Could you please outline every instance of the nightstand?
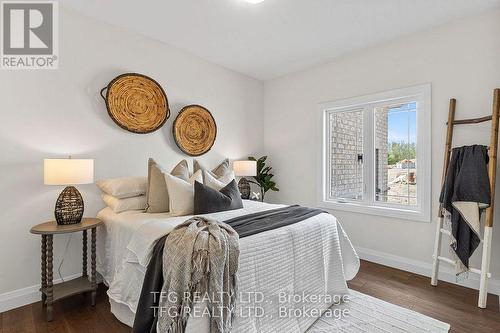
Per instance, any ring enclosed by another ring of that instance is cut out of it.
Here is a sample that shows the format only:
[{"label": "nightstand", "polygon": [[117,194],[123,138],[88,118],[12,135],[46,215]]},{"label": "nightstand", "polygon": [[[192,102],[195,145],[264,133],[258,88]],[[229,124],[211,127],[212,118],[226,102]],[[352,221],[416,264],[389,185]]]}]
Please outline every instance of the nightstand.
[{"label": "nightstand", "polygon": [[[91,301],[93,306],[95,305],[96,289],[97,289],[96,278],[96,227],[103,223],[100,219],[94,218],[83,218],[81,223],[68,225],[59,225],[54,221],[47,222],[34,226],[29,232],[41,235],[41,280],[42,304],[46,307],[47,321],[53,321],[53,303],[58,300],[80,293],[91,292]],[[53,282],[53,235],[60,234],[74,233],[77,232],[83,232],[83,252],[82,277],[67,281],[54,285]],[[91,229],[91,266],[90,281],[87,272],[87,231]]]}]

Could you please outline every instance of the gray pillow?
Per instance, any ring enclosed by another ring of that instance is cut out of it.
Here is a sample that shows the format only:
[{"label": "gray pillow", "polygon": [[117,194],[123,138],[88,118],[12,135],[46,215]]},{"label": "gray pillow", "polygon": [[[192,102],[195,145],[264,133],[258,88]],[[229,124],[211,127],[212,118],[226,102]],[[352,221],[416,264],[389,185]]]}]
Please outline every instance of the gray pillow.
[{"label": "gray pillow", "polygon": [[195,192],[194,195],[194,214],[205,214],[243,208],[243,205],[241,197],[236,181],[233,179],[230,183],[218,191],[202,184],[196,181],[194,187]]},{"label": "gray pillow", "polygon": [[193,172],[195,172],[199,170],[204,170],[208,172],[217,179],[222,178],[226,176],[233,171],[231,167],[229,159],[226,158],[215,168],[211,171],[210,171],[199,162],[198,160],[194,159],[193,162]]}]

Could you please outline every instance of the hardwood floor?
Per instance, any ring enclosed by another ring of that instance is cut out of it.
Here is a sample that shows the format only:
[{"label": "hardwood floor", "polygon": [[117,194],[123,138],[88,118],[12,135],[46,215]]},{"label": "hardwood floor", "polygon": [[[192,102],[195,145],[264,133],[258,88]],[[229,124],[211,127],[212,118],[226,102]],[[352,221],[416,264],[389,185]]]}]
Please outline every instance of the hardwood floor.
[{"label": "hardwood floor", "polygon": [[101,285],[98,291],[95,307],[90,306],[90,295],[83,296],[77,295],[55,303],[54,306],[54,321],[49,323],[45,319],[45,310],[39,302],[6,312],[0,315],[0,322],[3,323],[3,330],[0,328],[0,333],[82,333],[93,332],[98,333],[131,332],[130,328],[122,324],[111,314],[108,300],[105,288]]},{"label": "hardwood floor", "polygon": [[[364,261],[363,260],[360,271],[355,279],[349,283],[350,288],[392,303],[421,313],[451,324],[451,333],[500,333],[500,317],[498,297],[493,295],[489,295],[487,309],[479,309],[476,305],[478,295],[477,291],[447,283],[440,282],[438,287],[430,287],[429,278]],[[40,302],[29,305],[0,314],[0,333],[78,333],[97,332],[111,333],[130,332],[130,328],[122,324],[111,314],[105,288],[100,286],[95,307],[90,307],[90,295],[84,296],[78,295],[56,303],[54,309],[54,321],[50,323],[45,322],[45,313]]]},{"label": "hardwood floor", "polygon": [[363,261],[360,271],[354,280],[349,283],[350,288],[386,301],[398,305],[451,324],[451,333],[500,333],[500,317],[498,296],[489,294],[487,308],[482,310],[477,307],[478,291],[471,289],[440,281],[437,287],[430,286],[430,278],[379,265],[369,262]]}]

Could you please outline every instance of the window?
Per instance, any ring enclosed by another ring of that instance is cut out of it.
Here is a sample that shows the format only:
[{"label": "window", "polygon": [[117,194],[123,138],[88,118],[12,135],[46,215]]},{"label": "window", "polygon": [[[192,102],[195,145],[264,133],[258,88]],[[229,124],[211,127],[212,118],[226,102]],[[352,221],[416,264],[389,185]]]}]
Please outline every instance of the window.
[{"label": "window", "polygon": [[334,102],[320,104],[321,143],[321,156],[319,184],[319,206],[326,208],[344,210],[423,221],[430,221],[430,175],[431,171],[430,152],[430,84]]}]

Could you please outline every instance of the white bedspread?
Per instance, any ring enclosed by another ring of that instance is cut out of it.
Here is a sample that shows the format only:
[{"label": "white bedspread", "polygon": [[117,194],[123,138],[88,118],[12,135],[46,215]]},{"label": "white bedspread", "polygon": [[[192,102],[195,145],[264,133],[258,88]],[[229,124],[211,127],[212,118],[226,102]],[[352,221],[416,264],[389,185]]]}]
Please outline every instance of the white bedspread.
[{"label": "white bedspread", "polygon": [[[332,215],[323,213],[293,225],[246,237],[240,240],[240,258],[239,279],[240,297],[237,304],[238,314],[235,324],[234,332],[304,332],[318,318],[310,317],[310,309],[324,310],[329,307],[327,295],[340,295],[348,293],[346,281],[352,279],[359,269],[359,259],[341,226]],[[171,217],[167,214],[149,214],[138,212],[113,213],[111,209],[106,208],[97,215],[105,222],[99,234],[100,245],[98,249],[98,269],[109,286],[108,295],[112,301],[126,305],[134,314],[136,309],[146,268],[156,241],[190,216]],[[274,205],[244,200],[244,209],[210,214],[206,215],[222,221],[235,217],[261,211],[283,207],[283,205]],[[188,324],[188,330],[200,332],[203,321],[196,320]],[[294,295],[294,299],[283,302],[283,295]],[[307,295],[322,299],[312,301]],[[263,312],[263,315],[252,313],[252,311]]]}]

